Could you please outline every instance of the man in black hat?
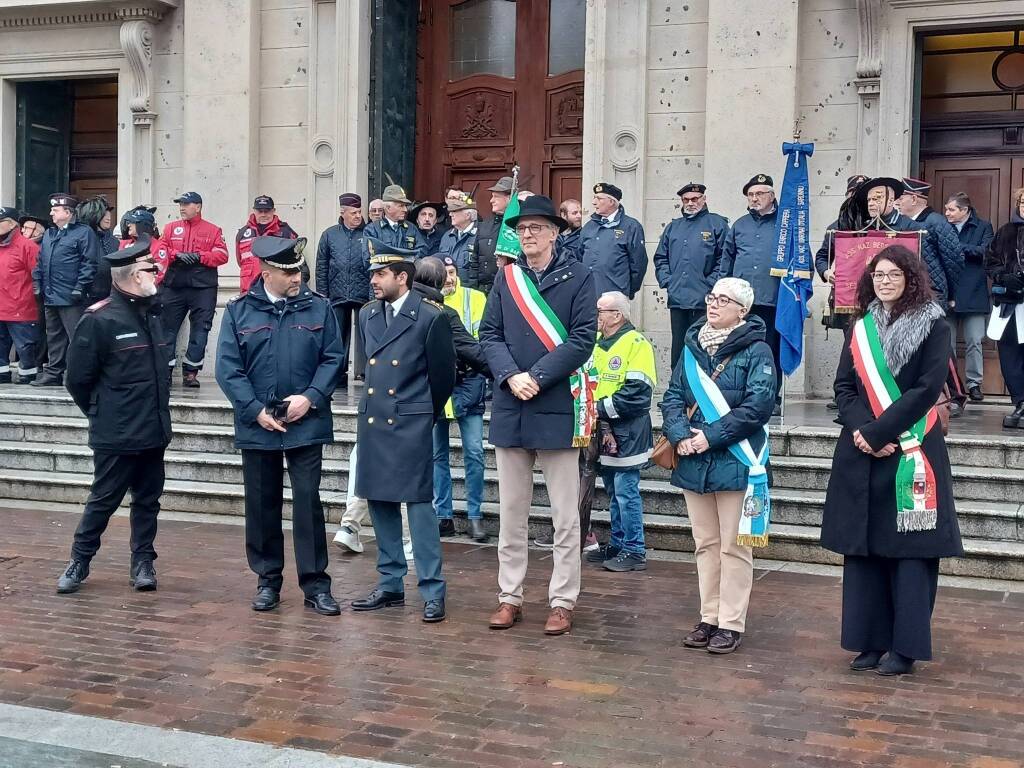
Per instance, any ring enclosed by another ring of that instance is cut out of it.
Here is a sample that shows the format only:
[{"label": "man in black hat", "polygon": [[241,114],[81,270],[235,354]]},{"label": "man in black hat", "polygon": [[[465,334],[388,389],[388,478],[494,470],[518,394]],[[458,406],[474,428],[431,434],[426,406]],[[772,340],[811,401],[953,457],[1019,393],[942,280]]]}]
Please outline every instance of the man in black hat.
[{"label": "man in black hat", "polygon": [[74,538],[70,561],[57,583],[57,593],[76,592],[86,577],[110,518],[130,489],[131,562],[129,582],[137,591],[156,590],[157,582],[153,562],[157,556],[154,547],[164,476],[164,452],[171,439],[168,354],[165,334],[154,306],[157,268],[149,256],[150,240],[146,237],[131,246],[103,257],[111,264],[112,289],[109,297],[89,307],[75,329],[68,360],[66,383],[68,391],[89,421],[89,446],[93,449],[94,477],[92,488]]},{"label": "man in black hat", "polygon": [[362,380],[365,366],[365,357],[357,329],[358,312],[370,297],[368,273],[369,257],[364,238],[365,227],[362,216],[361,199],[358,193],[348,192],[339,196],[340,213],[338,223],[326,229],[322,234],[318,245],[315,264],[316,276],[316,290],[329,298],[337,316],[344,355],[338,386],[342,389],[348,388],[348,363],[352,358],[354,376],[357,381]]},{"label": "man in black hat", "polygon": [[447,209],[445,203],[424,201],[411,208],[409,212],[409,218],[415,223],[426,243],[426,255],[433,255],[439,252],[441,240],[449,228],[444,225]]},{"label": "man in black hat", "polygon": [[197,192],[186,192],[173,200],[179,204],[181,219],[171,222],[164,228],[163,239],[169,254],[169,267],[163,282],[163,317],[172,349],[172,367],[176,360],[177,336],[187,314],[189,319],[189,340],[182,366],[183,387],[199,388],[198,375],[204,364],[207,343],[216,308],[218,280],[218,268],[228,261],[228,252],[221,229],[202,217],[203,199]]},{"label": "man in black hat", "polygon": [[[252,255],[251,250],[254,239],[260,236],[271,236],[295,240],[299,235],[285,222],[281,221],[276,212],[274,200],[269,195],[259,195],[254,199],[250,216],[245,225],[239,229],[236,235],[236,257],[240,270],[240,292],[245,293],[261,272],[259,259]],[[308,281],[309,275],[308,266],[303,262],[303,279]]]},{"label": "man in black hat", "polygon": [[412,290],[417,252],[369,238],[371,284],[376,300],[365,304],[359,315],[360,330],[368,357],[365,388],[359,408],[355,494],[367,501],[378,545],[378,585],[368,596],[352,601],[355,611],[370,611],[404,604],[404,578],[409,567],[403,550],[401,504],[406,505],[425,623],[445,619],[446,584],[442,572],[442,557],[437,519],[433,509],[433,428],[454,388],[456,363],[451,327],[441,305]]},{"label": "man in black hat", "polygon": [[283,580],[284,548],[282,525],[284,462],[290,478],[295,562],[305,604],[321,615],[338,615],[341,611],[331,593],[324,514],[319,492],[324,445],[334,442],[331,402],[344,355],[335,314],[328,300],[312,292],[302,281],[300,269],[306,240],[263,236],[254,240],[251,253],[261,261],[261,273],[248,292],[230,301],[224,313],[218,342],[216,380],[234,408],[235,446],[241,450],[245,492],[246,550],[249,567],[258,575],[258,590],[251,607],[256,611],[268,611],[278,607]]},{"label": "man in black hat", "polygon": [[777,404],[781,402],[782,369],[779,363],[780,337],[775,327],[775,317],[780,278],[770,275],[776,253],[776,222],[778,210],[771,175],[757,174],[744,185],[743,192],[747,200],[748,212],[734,223],[725,239],[719,277],[739,277],[750,283],[754,290],[754,304],[750,311],[765,321],[767,342],[772,350],[775,363],[778,388]]},{"label": "man in black hat", "polygon": [[621,203],[622,191],[615,184],[599,183],[593,187],[594,196],[592,203],[594,211],[589,221],[583,226],[579,243],[579,251],[583,262],[593,273],[597,295],[611,291],[619,291],[632,300],[642,286],[648,265],[648,261],[643,228],[639,221],[627,215]]},{"label": "man in black hat", "polygon": [[50,216],[55,226],[44,234],[36,267],[33,273],[33,290],[43,300],[48,354],[47,364],[34,382],[33,386],[60,386],[67,364],[68,345],[85,307],[85,301],[96,274],[102,253],[99,238],[90,227],[76,221],[75,210],[79,203],[78,199],[67,193],[56,193],[50,197]]},{"label": "man in black hat", "polygon": [[493,285],[498,269],[495,251],[504,215],[511,199],[511,194],[514,182],[512,176],[503,176],[493,186],[489,187],[490,197],[491,216],[483,219],[478,223],[474,251],[469,255],[464,269],[462,282],[467,286],[488,293]]},{"label": "man in black hat", "polygon": [[[516,264],[509,264],[499,273],[487,303],[478,335],[494,378],[493,408],[488,440],[496,446],[500,509],[498,553],[499,606],[488,622],[492,629],[509,629],[522,618],[523,590],[527,569],[529,515],[533,494],[533,470],[538,463],[543,472],[552,509],[554,532],[552,557],[553,567],[548,596],[550,612],[544,632],[556,636],[570,631],[580,588],[579,449],[591,439],[585,428],[577,436],[575,424],[588,421],[583,401],[574,396],[569,383],[575,372],[591,358],[597,333],[595,279],[586,267],[555,249],[556,237],[567,226],[548,197],[536,194],[523,202],[519,215],[509,220],[519,237],[524,257]],[[565,331],[565,339],[541,338],[535,329],[549,326],[543,318],[550,313],[556,315]]]},{"label": "man in black hat", "polygon": [[705,299],[717,280],[725,241],[729,228],[728,219],[708,210],[706,199],[706,185],[690,181],[676,192],[681,200],[682,216],[671,221],[664,230],[653,258],[658,285],[667,292],[671,320],[672,341],[670,362],[673,370],[682,351],[686,331],[696,321],[706,316]]},{"label": "man in black hat", "polygon": [[906,177],[902,179],[904,187],[903,194],[896,199],[895,206],[914,228],[927,232],[922,241],[922,257],[925,261],[937,300],[943,308],[948,310],[953,308],[959,278],[964,266],[964,255],[957,232],[944,216],[930,207],[928,198],[932,185],[921,180]]}]

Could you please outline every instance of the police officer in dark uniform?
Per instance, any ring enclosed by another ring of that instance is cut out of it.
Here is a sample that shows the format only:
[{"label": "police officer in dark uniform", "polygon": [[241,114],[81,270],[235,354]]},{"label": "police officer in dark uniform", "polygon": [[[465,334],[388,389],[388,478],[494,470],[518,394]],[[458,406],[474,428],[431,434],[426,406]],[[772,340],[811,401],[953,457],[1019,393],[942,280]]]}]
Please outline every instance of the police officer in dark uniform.
[{"label": "police officer in dark uniform", "polygon": [[109,297],[89,307],[75,329],[69,351],[66,386],[78,407],[89,417],[89,445],[94,453],[94,481],[74,538],[71,560],[57,584],[58,593],[76,592],[89,573],[90,561],[100,547],[101,535],[129,489],[132,493],[130,516],[132,557],[129,582],[138,592],[157,589],[154,543],[160,499],[164,483],[164,452],[171,439],[169,346],[153,300],[158,269],[150,257],[150,240],[146,237],[127,248],[104,256],[111,266],[112,290]]},{"label": "police officer in dark uniform", "polygon": [[416,252],[368,239],[372,288],[376,299],[364,305],[358,321],[368,359],[357,431],[358,455],[355,484],[356,495],[367,500],[378,544],[378,586],[366,597],[352,601],[353,610],[366,611],[404,604],[404,578],[408,569],[402,542],[401,503],[406,504],[425,623],[445,619],[445,587],[438,524],[433,508],[433,453],[432,430],[455,386],[456,364],[451,328],[442,306],[413,290]]},{"label": "police officer in dark uniform", "polygon": [[261,261],[261,272],[246,293],[230,301],[224,313],[218,345],[216,379],[234,408],[235,446],[241,449],[246,521],[246,549],[249,566],[258,576],[258,590],[251,607],[256,611],[270,611],[279,605],[284,559],[282,524],[284,462],[286,458],[292,493],[293,540],[299,584],[305,596],[305,604],[321,615],[337,615],[341,611],[330,590],[324,514],[319,492],[324,444],[333,443],[331,399],[340,375],[344,353],[335,314],[328,299],[312,292],[300,277],[306,240],[260,236],[253,241],[251,253]]}]

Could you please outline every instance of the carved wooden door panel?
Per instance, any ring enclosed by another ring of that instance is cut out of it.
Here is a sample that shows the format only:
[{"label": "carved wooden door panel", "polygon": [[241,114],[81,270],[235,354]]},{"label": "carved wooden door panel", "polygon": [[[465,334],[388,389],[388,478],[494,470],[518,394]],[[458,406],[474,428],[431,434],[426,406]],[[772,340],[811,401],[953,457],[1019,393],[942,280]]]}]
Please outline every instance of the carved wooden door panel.
[{"label": "carved wooden door panel", "polygon": [[477,199],[483,211],[489,210],[485,189],[517,163],[522,167],[521,187],[560,199],[579,196],[582,164],[583,69],[585,0],[428,0],[421,21],[416,160],[416,194],[419,199],[438,199],[448,184],[470,191],[479,182]]}]

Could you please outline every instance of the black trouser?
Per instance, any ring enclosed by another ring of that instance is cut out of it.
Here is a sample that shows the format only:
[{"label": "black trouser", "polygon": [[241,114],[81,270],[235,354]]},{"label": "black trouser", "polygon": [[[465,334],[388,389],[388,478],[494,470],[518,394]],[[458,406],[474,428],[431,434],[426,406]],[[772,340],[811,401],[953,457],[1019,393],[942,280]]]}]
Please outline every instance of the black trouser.
[{"label": "black trouser", "polygon": [[157,531],[157,521],[164,484],[164,447],[126,454],[116,454],[94,450],[94,479],[84,512],[74,536],[72,558],[89,562],[99,549],[102,535],[108,524],[110,518],[120,505],[129,489],[132,495],[130,517],[132,565],[157,558],[154,542]]},{"label": "black trouser", "polygon": [[282,518],[284,470],[283,460],[287,458],[288,472],[291,483],[293,538],[296,567],[300,586],[307,597],[330,591],[331,580],[326,571],[328,560],[324,514],[319,492],[322,463],[322,445],[312,445],[285,450],[242,450],[242,463],[245,500],[245,530],[246,552],[249,566],[259,576],[258,585],[280,591],[283,583],[284,545]]},{"label": "black trouser", "polygon": [[63,376],[67,365],[67,353],[74,330],[84,311],[84,307],[76,304],[71,306],[46,306],[44,314],[47,337],[48,360],[43,372],[58,377]]},{"label": "black trouser", "polygon": [[588,446],[580,449],[579,469],[580,477],[579,518],[580,518],[581,540],[584,546],[591,529],[591,517],[596,486],[597,468],[601,442],[600,429],[595,428],[593,436]]},{"label": "black trouser", "polygon": [[38,313],[38,320],[35,367],[38,369],[44,368],[48,361],[47,357],[48,352],[45,311],[45,307],[41,295],[36,295],[35,299]]},{"label": "black trouser", "polygon": [[754,305],[751,309],[751,314],[758,316],[764,320],[766,328],[765,340],[771,349],[776,370],[777,390],[777,402],[781,402],[782,392],[782,384],[783,374],[780,363],[780,344],[781,338],[775,327],[776,306]]},{"label": "black trouser", "polygon": [[700,318],[706,318],[706,308],[685,309],[677,308],[670,308],[671,331],[672,337],[670,363],[673,371],[684,347],[685,335],[690,326]]},{"label": "black trouser", "polygon": [[1012,401],[1016,406],[1024,401],[1024,347],[1018,342],[1015,318],[1011,316],[1010,320],[997,344],[1001,372]]},{"label": "black trouser", "polygon": [[841,646],[845,649],[854,652],[876,651],[894,651],[910,659],[927,660],[932,658],[930,621],[936,595],[939,559],[904,559],[846,556],[844,560]]},{"label": "black trouser", "polygon": [[341,368],[342,376],[347,376],[349,359],[353,360],[353,376],[362,377],[365,371],[366,360],[357,326],[359,311],[363,305],[357,302],[346,302],[333,305],[338,320],[341,340],[345,347],[345,351]]},{"label": "black trouser", "polygon": [[212,327],[217,301],[217,288],[177,288],[164,286],[161,293],[163,307],[162,320],[168,335],[168,341],[174,351],[171,356],[176,358],[177,336],[187,314],[190,322],[189,340],[182,366],[183,370],[197,372],[202,370],[209,333]]}]

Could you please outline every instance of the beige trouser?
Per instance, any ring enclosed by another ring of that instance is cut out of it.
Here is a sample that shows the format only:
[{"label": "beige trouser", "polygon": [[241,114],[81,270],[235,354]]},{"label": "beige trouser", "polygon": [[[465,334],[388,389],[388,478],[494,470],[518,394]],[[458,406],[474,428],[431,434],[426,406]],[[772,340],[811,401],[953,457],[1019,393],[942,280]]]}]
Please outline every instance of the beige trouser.
[{"label": "beige trouser", "polygon": [[695,550],[701,605],[701,620],[709,624],[741,633],[745,630],[745,622],[753,580],[753,556],[751,548],[736,543],[744,492],[735,491],[699,494],[684,490],[683,492],[696,546]]},{"label": "beige trouser", "polygon": [[579,493],[579,449],[537,450],[498,447],[496,453],[499,487],[498,585],[500,602],[518,606],[523,604],[523,586],[527,572],[528,558],[529,516],[533,493],[533,469],[536,463],[542,471],[551,505],[554,531],[553,568],[549,586],[549,602],[551,607],[574,608],[580,592],[581,557],[580,526],[578,511]]}]

